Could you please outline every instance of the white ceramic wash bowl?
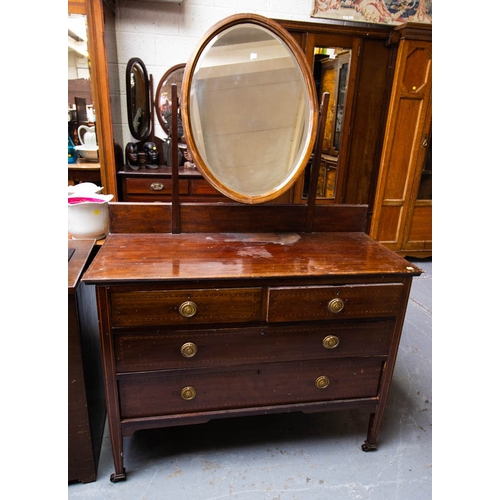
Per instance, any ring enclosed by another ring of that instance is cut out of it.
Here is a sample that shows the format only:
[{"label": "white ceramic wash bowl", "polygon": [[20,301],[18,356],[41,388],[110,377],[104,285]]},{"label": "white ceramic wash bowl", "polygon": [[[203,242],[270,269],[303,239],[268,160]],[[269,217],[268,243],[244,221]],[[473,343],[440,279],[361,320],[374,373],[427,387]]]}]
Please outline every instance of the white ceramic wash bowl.
[{"label": "white ceramic wash bowl", "polygon": [[96,184],[89,182],[84,182],[76,185],[68,186],[68,195],[76,194],[80,195],[86,195],[99,194],[103,192],[103,187],[97,186]]},{"label": "white ceramic wash bowl", "polygon": [[88,195],[74,194],[68,197],[68,231],[71,235],[72,239],[100,239],[106,237],[109,231],[109,211],[108,202],[113,199],[113,195],[92,194]]},{"label": "white ceramic wash bowl", "polygon": [[98,146],[88,147],[90,146],[82,145],[76,145],[75,148],[81,157],[87,160],[93,161],[97,161],[99,159],[98,152]]}]

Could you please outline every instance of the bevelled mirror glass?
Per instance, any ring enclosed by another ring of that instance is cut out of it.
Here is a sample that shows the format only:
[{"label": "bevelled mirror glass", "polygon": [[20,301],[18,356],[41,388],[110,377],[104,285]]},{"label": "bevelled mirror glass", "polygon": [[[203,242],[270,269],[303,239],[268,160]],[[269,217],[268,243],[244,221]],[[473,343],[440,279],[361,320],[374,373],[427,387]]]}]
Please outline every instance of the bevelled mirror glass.
[{"label": "bevelled mirror glass", "polygon": [[234,200],[245,203],[260,203],[274,199],[290,188],[309,160],[314,144],[317,128],[318,105],[312,73],[301,49],[290,35],[276,23],[262,16],[245,14],[232,16],[215,25],[208,33],[186,66],[182,90],[182,109],[185,137],[199,170],[216,189]]},{"label": "bevelled mirror glass", "polygon": [[126,69],[126,86],[127,110],[129,130],[134,138],[140,141],[144,140],[150,135],[151,119],[149,87],[149,80],[147,70],[142,60],[138,58],[133,58],[128,61]]}]

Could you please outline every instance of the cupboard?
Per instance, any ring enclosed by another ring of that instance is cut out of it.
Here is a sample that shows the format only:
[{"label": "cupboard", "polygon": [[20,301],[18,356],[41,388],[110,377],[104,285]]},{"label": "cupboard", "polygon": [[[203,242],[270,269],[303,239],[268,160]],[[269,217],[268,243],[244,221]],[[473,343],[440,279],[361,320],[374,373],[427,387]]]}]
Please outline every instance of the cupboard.
[{"label": "cupboard", "polygon": [[404,255],[423,257],[431,256],[432,250],[432,157],[431,142],[432,102],[432,53],[431,28],[426,25],[416,25],[408,24],[394,30],[393,37],[396,37],[399,45],[390,104],[374,207],[374,212],[370,235],[391,249]]}]

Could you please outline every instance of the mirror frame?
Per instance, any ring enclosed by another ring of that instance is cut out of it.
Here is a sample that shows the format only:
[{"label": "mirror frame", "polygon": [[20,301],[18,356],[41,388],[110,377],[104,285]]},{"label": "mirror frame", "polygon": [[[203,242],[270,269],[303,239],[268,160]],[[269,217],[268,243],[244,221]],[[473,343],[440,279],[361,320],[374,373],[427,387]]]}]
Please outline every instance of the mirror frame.
[{"label": "mirror frame", "polygon": [[[318,126],[319,106],[312,71],[301,48],[291,35],[277,23],[265,17],[254,14],[237,14],[227,17],[216,24],[208,31],[191,56],[185,68],[182,91],[181,106],[185,138],[198,169],[213,187],[226,196],[238,202],[249,204],[255,204],[273,200],[289,190],[304,170],[311,157],[315,142]],[[256,195],[250,195],[237,192],[227,186],[217,177],[213,173],[198,150],[191,126],[191,108],[190,95],[196,69],[201,56],[204,50],[216,36],[228,29],[241,24],[253,24],[269,31],[288,47],[296,61],[305,83],[309,105],[309,117],[306,144],[297,162],[285,182],[271,188],[267,192]]]},{"label": "mirror frame", "polygon": [[[164,74],[160,80],[157,87],[155,97],[155,110],[158,121],[163,131],[170,137],[171,133],[168,129],[163,119],[160,106],[160,101],[163,87],[167,82],[170,76],[177,71],[182,69],[184,75],[186,64],[182,63],[171,67]],[[177,94],[180,101],[182,96],[181,94],[182,85],[178,85]],[[166,91],[170,94],[171,89],[168,86]]]},{"label": "mirror frame", "polygon": [[[149,136],[151,132],[151,113],[150,90],[148,73],[144,62],[139,58],[134,57],[129,60],[127,64],[125,76],[126,81],[125,81],[127,105],[127,110],[128,124],[131,135],[137,140],[140,141],[146,140]],[[130,83],[130,76],[134,66],[138,66],[141,70],[144,76],[144,82],[146,109],[145,117],[147,122],[147,126],[142,133],[138,132],[133,125],[134,118],[133,113],[132,91]]]}]

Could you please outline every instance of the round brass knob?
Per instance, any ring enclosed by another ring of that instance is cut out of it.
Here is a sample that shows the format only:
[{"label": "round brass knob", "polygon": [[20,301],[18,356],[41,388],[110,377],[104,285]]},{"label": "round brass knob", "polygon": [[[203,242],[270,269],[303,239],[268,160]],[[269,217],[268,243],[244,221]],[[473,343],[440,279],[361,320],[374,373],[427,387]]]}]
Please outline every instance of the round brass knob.
[{"label": "round brass knob", "polygon": [[196,395],[196,390],[191,386],[185,386],[181,391],[181,396],[184,400],[188,401],[194,399]]},{"label": "round brass knob", "polygon": [[197,310],[197,306],[194,302],[190,301],[186,301],[180,305],[179,310],[180,314],[184,317],[188,318],[192,317],[196,314]]},{"label": "round brass knob", "polygon": [[344,307],[344,304],[343,300],[339,298],[335,298],[330,301],[328,305],[328,310],[333,313],[338,313],[342,311]]},{"label": "round brass knob", "polygon": [[331,335],[327,335],[323,340],[323,346],[327,349],[333,349],[337,347],[339,343],[339,339],[337,336]]},{"label": "round brass knob", "polygon": [[315,384],[318,389],[323,389],[327,388],[330,382],[327,376],[320,376],[316,379]]},{"label": "round brass knob", "polygon": [[182,355],[187,358],[190,358],[196,355],[197,351],[197,345],[191,342],[186,342],[186,343],[182,345],[181,350]]}]

